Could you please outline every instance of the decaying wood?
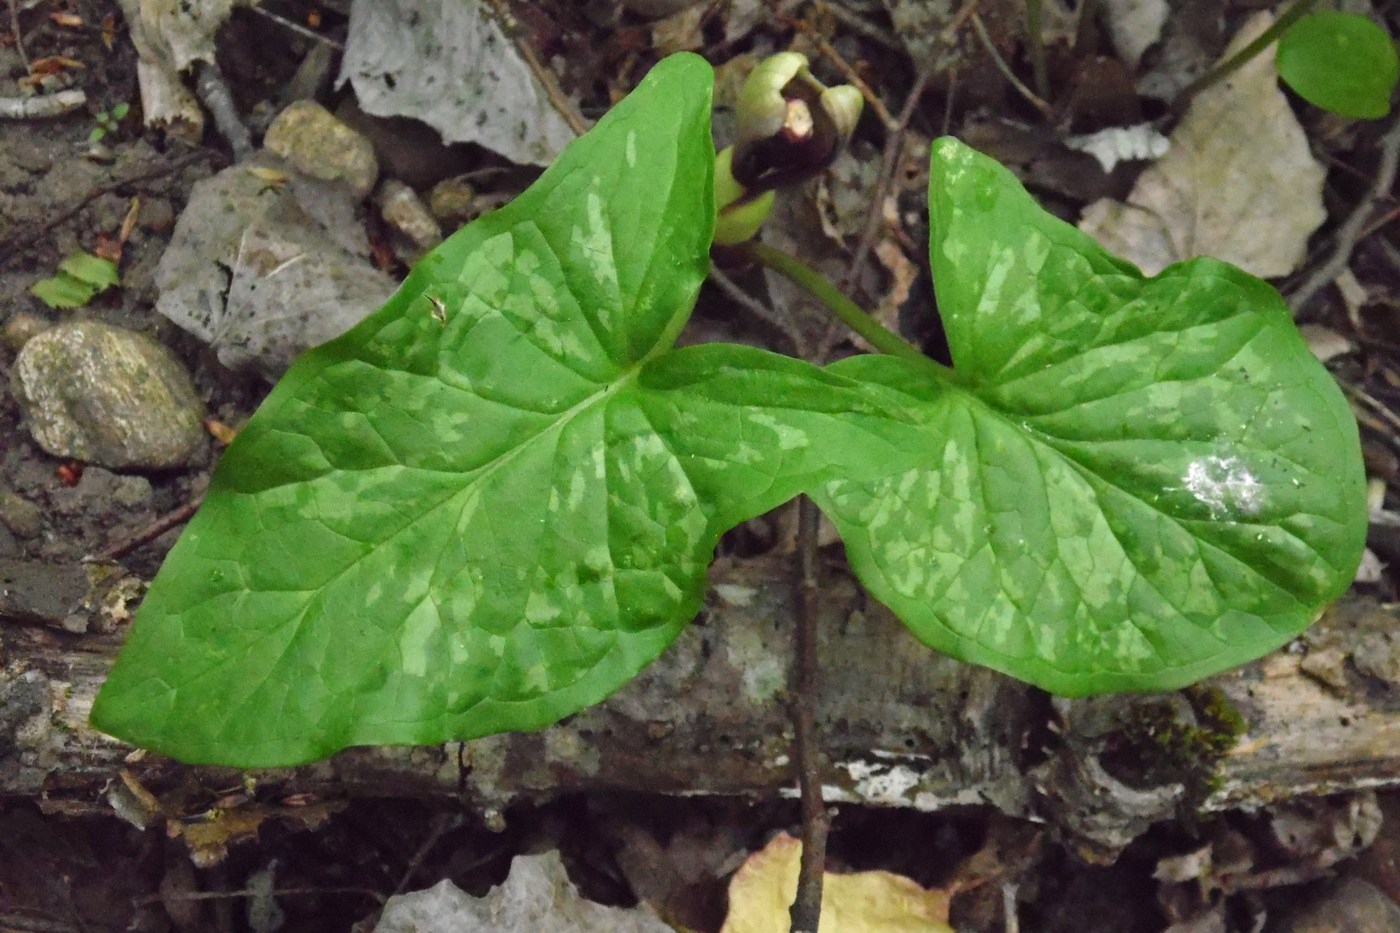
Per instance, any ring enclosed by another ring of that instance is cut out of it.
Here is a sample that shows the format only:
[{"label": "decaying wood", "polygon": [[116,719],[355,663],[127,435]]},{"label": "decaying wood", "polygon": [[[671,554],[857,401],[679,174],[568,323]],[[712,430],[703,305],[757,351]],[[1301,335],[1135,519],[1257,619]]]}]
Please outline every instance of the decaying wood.
[{"label": "decaying wood", "polygon": [[[1012,815],[1053,821],[1091,857],[1109,857],[1152,823],[1193,811],[1263,804],[1303,794],[1338,793],[1400,783],[1400,627],[1391,613],[1371,603],[1344,603],[1291,647],[1191,691],[1082,701],[1055,700],[1004,676],[951,661],[925,649],[839,570],[827,572],[820,602],[824,691],[819,713],[827,800],[932,809],[958,805],[988,805]],[[675,794],[790,795],[790,727],[784,704],[791,640],[791,572],[783,559],[716,565],[706,611],[662,658],[608,701],[539,733],[500,736],[442,747],[354,749],[318,765],[258,773],[259,794],[281,799],[293,794],[416,796],[461,799],[487,815],[512,803],[586,790],[621,789]],[[153,755],[143,756],[87,727],[86,714],[119,645],[138,582],[112,568],[0,563],[0,794],[40,797],[50,809],[106,809],[131,782],[155,792],[196,781],[208,789],[240,787],[243,774],[230,769],[188,768]],[[1211,711],[1237,712],[1246,731],[1221,755],[1212,753]]]}]

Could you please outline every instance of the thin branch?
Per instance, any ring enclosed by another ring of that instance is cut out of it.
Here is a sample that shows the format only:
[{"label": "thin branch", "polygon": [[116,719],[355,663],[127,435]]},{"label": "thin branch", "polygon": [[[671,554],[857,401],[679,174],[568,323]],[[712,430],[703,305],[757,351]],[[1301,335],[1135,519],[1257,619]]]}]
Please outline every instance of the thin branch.
[{"label": "thin branch", "polygon": [[187,154],[157,169],[121,179],[95,189],[71,207],[47,219],[36,227],[16,231],[0,242],[0,269],[21,247],[34,246],[52,231],[75,217],[85,208],[100,197],[129,185],[157,179],[172,173],[198,161],[209,158],[209,152],[201,149]]},{"label": "thin branch", "polygon": [[1197,94],[1227,77],[1251,60],[1275,41],[1316,4],[1317,0],[1299,0],[1249,44],[1182,89],[1172,101],[1170,108],[1176,114],[1182,114]]},{"label": "thin branch", "polygon": [[907,51],[907,46],[898,36],[866,20],[856,13],[847,9],[839,3],[822,0],[812,0],[812,5],[821,11],[828,14],[854,31],[894,51],[903,53]]},{"label": "thin branch", "polygon": [[33,69],[24,44],[24,39],[20,19],[19,0],[8,0],[11,27],[15,41],[16,50],[27,74]]},{"label": "thin branch", "polygon": [[831,61],[842,74],[846,82],[857,88],[867,104],[885,126],[891,129],[894,119],[880,98],[874,92],[857,71],[837,50],[804,19],[792,17],[783,17],[786,25],[801,32],[813,42],[824,57]]},{"label": "thin branch", "polygon": [[236,161],[240,162],[252,155],[253,147],[249,131],[240,118],[230,90],[217,65],[198,60],[195,64],[195,88],[198,96],[209,112],[216,128],[229,144]]},{"label": "thin branch", "polygon": [[755,316],[778,329],[789,342],[794,356],[804,359],[808,357],[809,347],[801,331],[787,316],[778,314],[746,292],[726,274],[716,266],[712,265],[709,276],[729,297]]},{"label": "thin branch", "polygon": [[831,821],[822,797],[821,760],[816,721],[816,708],[820,685],[817,620],[819,615],[820,583],[818,568],[818,546],[820,515],[815,504],[805,495],[799,499],[797,542],[799,565],[796,598],[796,652],[791,710],[795,733],[796,769],[799,786],[802,821],[802,847],[796,895],[790,907],[790,933],[817,933],[820,919],[826,843]]},{"label": "thin branch", "polygon": [[116,561],[142,546],[154,540],[171,529],[188,521],[195,513],[203,502],[203,496],[199,496],[174,510],[161,516],[141,530],[94,556],[88,557],[84,561],[105,563]]},{"label": "thin branch", "polygon": [[563,92],[553,74],[543,66],[534,50],[520,33],[519,25],[510,10],[506,0],[488,0],[502,26],[511,36],[516,47],[533,74],[543,87],[553,107],[577,135],[581,135],[587,131],[588,125],[573,100]]},{"label": "thin branch", "polygon": [[896,165],[910,121],[925,88],[937,71],[931,68],[919,73],[890,134],[887,138],[865,226],[839,287],[844,291],[851,289],[861,273],[873,245],[882,217],[883,204],[896,169]]},{"label": "thin branch", "polygon": [[1053,108],[1022,82],[1014,73],[995,47],[979,15],[974,13],[971,19],[972,24],[980,42],[998,70],[1019,94],[1029,102],[1048,119],[1053,118]]},{"label": "thin branch", "polygon": [[344,44],[292,20],[282,16],[255,3],[248,7],[252,12],[270,19],[283,27],[315,42],[330,46],[340,51],[344,51]]},{"label": "thin branch", "polygon": [[71,112],[85,105],[88,98],[82,89],[69,89],[50,94],[15,97],[0,97],[0,119],[11,119],[20,120],[58,117]]},{"label": "thin branch", "polygon": [[1333,250],[1328,259],[1311,273],[1305,281],[1290,293],[1288,301],[1295,314],[1302,309],[1315,294],[1334,280],[1348,265],[1355,247],[1362,238],[1377,204],[1388,197],[1400,166],[1400,117],[1396,117],[1381,139],[1379,148],[1381,154],[1372,186],[1337,230]]}]

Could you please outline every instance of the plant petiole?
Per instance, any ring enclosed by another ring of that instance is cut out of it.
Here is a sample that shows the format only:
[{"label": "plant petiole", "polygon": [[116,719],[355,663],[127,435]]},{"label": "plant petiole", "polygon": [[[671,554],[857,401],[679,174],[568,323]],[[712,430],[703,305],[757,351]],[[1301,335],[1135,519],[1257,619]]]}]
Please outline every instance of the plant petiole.
[{"label": "plant petiole", "polygon": [[914,361],[940,381],[948,381],[952,375],[951,370],[925,355],[917,348],[879,323],[876,319],[840,292],[833,283],[821,273],[789,253],[766,244],[750,241],[740,248],[758,262],[784,276],[810,294],[879,352]]}]

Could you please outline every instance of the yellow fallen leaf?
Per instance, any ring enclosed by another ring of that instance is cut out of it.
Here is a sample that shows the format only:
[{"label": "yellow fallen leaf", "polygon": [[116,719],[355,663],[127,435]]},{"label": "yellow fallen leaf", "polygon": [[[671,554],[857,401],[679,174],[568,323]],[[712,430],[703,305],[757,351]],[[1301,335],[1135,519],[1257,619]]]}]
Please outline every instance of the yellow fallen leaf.
[{"label": "yellow fallen leaf", "polygon": [[[949,896],[945,891],[923,888],[911,879],[883,871],[824,875],[821,933],[955,933],[947,923]],[[762,850],[751,855],[729,883],[729,914],[720,933],[786,933],[789,929],[789,906],[795,894],[801,853],[801,842],[786,834],[779,834]]]}]

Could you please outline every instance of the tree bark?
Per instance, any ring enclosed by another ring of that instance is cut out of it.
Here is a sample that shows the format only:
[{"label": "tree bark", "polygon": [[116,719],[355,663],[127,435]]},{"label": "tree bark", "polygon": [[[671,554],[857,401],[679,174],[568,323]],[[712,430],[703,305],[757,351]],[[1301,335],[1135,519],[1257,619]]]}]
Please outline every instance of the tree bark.
[{"label": "tree bark", "polygon": [[[1299,795],[1353,791],[1400,783],[1400,637],[1394,616],[1372,602],[1344,602],[1291,647],[1186,691],[1072,701],[1057,699],[991,671],[954,662],[924,647],[841,571],[825,573],[818,620],[824,687],[817,714],[827,801],[935,809],[957,805],[988,805],[1010,815],[1056,822],[1087,858],[1107,860],[1154,822],[1193,812],[1267,804]],[[504,735],[435,747],[351,749],[317,765],[257,772],[258,786],[282,794],[411,796],[462,799],[488,815],[514,802],[601,789],[694,795],[792,796],[789,725],[783,693],[789,675],[793,590],[788,560],[775,558],[716,564],[706,610],[661,658],[606,702],[538,733]],[[48,808],[78,812],[121,806],[122,787],[156,791],[195,781],[207,788],[239,787],[243,772],[225,768],[192,768],[134,750],[90,729],[86,716],[118,648],[140,582],[111,566],[42,564],[0,561],[0,794],[42,798]]]}]

